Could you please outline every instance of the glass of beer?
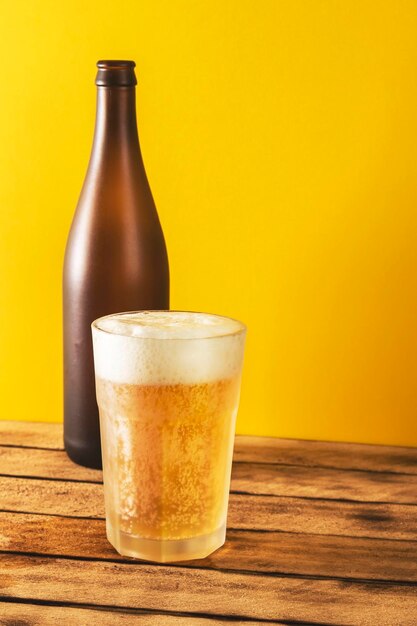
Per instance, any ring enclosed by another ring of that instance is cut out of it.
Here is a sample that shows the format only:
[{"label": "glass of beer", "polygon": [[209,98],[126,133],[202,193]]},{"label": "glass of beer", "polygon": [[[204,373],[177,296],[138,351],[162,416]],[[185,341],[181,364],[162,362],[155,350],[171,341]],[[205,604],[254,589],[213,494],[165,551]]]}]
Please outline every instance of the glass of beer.
[{"label": "glass of beer", "polygon": [[240,321],[211,314],[176,311],[144,311],[115,314],[97,319],[92,325],[97,401],[99,405],[107,538],[120,554],[153,561],[164,562],[203,558],[222,546],[225,540],[226,523],[236,416],[238,407],[246,328]]}]

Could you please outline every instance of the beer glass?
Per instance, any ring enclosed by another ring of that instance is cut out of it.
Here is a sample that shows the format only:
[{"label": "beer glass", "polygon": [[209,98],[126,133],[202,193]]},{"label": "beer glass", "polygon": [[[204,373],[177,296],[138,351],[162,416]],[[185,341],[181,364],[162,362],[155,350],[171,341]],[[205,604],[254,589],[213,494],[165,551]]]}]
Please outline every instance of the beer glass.
[{"label": "beer glass", "polygon": [[143,311],[115,314],[97,319],[92,325],[97,401],[99,406],[107,537],[120,554],[153,561],[164,562],[203,558],[224,544],[236,416],[239,402],[241,375],[246,329],[242,323],[230,318],[202,313],[174,311]]}]

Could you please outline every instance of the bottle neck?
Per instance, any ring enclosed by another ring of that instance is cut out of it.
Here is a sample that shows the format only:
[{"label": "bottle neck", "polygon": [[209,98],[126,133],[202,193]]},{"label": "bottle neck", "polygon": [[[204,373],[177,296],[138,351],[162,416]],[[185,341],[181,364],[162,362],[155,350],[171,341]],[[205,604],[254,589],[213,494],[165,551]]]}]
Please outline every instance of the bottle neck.
[{"label": "bottle neck", "polygon": [[106,152],[111,151],[114,155],[121,150],[126,151],[140,152],[136,116],[135,86],[125,86],[109,87],[97,86],[97,101],[96,120],[93,151]]}]

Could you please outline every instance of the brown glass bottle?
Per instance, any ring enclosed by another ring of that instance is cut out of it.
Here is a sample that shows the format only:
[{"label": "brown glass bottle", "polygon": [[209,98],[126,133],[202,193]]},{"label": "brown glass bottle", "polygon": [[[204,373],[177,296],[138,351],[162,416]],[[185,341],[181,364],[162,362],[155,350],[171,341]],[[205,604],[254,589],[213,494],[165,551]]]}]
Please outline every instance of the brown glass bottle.
[{"label": "brown glass bottle", "polygon": [[98,94],[94,141],[88,169],[68,238],[63,271],[64,369],[64,437],[65,449],[72,460],[82,465],[99,468],[101,464],[99,421],[95,393],[91,328],[92,321],[98,317],[120,311],[169,308],[169,272],[166,248],[161,227],[142,161],[137,129],[135,103],[135,90],[136,80],[133,61],[99,61],[96,82]]}]

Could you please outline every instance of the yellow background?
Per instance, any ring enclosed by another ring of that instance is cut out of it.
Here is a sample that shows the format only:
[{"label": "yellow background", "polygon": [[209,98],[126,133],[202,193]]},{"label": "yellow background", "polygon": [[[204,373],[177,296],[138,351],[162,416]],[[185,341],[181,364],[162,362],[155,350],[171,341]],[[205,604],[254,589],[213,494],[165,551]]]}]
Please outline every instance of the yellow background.
[{"label": "yellow background", "polygon": [[249,327],[241,408],[237,432],[292,437],[417,445],[417,38],[417,5],[415,1],[174,0],[104,1],[4,0],[0,1],[0,419],[62,420],[61,273],[64,245],[88,161],[95,115],[95,62],[100,58],[131,58],[137,61],[139,130],[145,162],[167,240],[172,276],[172,307],[217,312],[241,318]]}]

